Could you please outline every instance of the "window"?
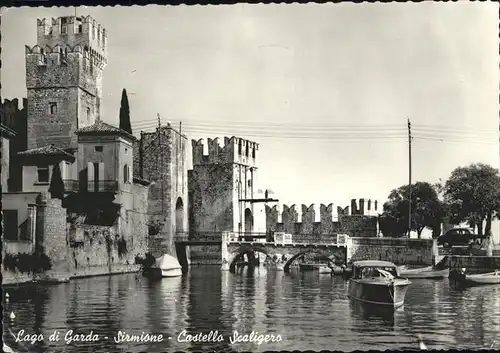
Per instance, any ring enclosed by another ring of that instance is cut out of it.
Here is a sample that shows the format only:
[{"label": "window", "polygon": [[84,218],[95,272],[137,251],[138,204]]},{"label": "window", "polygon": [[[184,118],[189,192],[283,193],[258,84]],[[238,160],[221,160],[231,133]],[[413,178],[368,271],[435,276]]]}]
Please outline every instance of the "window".
[{"label": "window", "polygon": [[255,151],[255,147],[253,147],[252,150],[252,158],[256,159],[255,158],[255,154],[256,156]]},{"label": "window", "polygon": [[125,155],[129,154],[128,153],[128,149],[126,147],[125,149]]},{"label": "window", "polygon": [[91,120],[91,111],[90,107],[87,107],[87,123],[90,124]]},{"label": "window", "polygon": [[53,115],[57,114],[57,103],[53,102],[49,103],[49,112],[52,116]]},{"label": "window", "polygon": [[239,140],[238,145],[238,154],[241,155],[242,153],[242,144],[241,140]]},{"label": "window", "polygon": [[78,33],[82,33],[82,26],[80,23],[78,26]]},{"label": "window", "polygon": [[251,187],[252,183],[252,180],[249,179],[248,182],[248,187]]},{"label": "window", "polygon": [[103,152],[103,146],[95,146],[95,148],[94,148],[96,152]]},{"label": "window", "polygon": [[250,156],[249,155],[249,147],[247,142],[245,152],[246,157]]},{"label": "window", "polygon": [[18,214],[17,210],[3,210],[4,234],[4,239],[8,241],[17,241],[18,239]]},{"label": "window", "polygon": [[129,181],[129,170],[128,165],[124,165],[123,171],[124,175],[123,174],[124,183],[128,183]]},{"label": "window", "polygon": [[63,17],[62,19],[61,17],[61,25],[60,30],[61,34],[66,34],[67,32],[67,18]]},{"label": "window", "polygon": [[48,183],[49,181],[49,170],[48,166],[38,166],[37,169],[37,181],[40,183]]}]

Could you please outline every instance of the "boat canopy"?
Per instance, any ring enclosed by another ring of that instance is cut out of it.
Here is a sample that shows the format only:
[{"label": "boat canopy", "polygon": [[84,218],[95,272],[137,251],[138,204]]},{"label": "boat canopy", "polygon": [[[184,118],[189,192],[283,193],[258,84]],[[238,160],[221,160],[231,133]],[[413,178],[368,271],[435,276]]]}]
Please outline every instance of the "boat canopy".
[{"label": "boat canopy", "polygon": [[161,269],[166,270],[181,268],[180,264],[176,258],[170,255],[166,254],[156,259],[156,264],[155,262],[156,267]]},{"label": "boat canopy", "polygon": [[374,267],[393,268],[397,268],[397,267],[394,263],[386,261],[374,260],[359,260],[361,261],[357,261],[353,262],[353,266],[358,267]]}]

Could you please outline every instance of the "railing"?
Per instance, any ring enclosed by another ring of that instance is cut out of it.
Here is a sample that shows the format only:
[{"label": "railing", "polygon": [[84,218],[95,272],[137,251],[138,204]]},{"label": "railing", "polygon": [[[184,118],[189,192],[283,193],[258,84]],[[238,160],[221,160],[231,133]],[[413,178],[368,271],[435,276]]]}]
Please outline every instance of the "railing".
[{"label": "railing", "polygon": [[118,181],[114,180],[101,180],[97,181],[88,181],[87,186],[87,190],[85,191],[92,192],[109,192],[113,193],[117,192],[118,188]]},{"label": "railing", "polygon": [[[344,234],[335,234],[323,236],[307,234],[287,234],[282,237],[278,236],[281,234],[276,234],[257,232],[229,232],[228,242],[257,242],[277,244],[300,244],[323,245],[331,245],[346,246],[348,236]],[[195,242],[221,242],[223,232],[176,232],[175,237],[175,241],[180,242],[184,241]]]},{"label": "railing", "polygon": [[78,192],[79,190],[79,184],[78,180],[65,179],[64,181],[63,179],[64,188],[66,192]]}]

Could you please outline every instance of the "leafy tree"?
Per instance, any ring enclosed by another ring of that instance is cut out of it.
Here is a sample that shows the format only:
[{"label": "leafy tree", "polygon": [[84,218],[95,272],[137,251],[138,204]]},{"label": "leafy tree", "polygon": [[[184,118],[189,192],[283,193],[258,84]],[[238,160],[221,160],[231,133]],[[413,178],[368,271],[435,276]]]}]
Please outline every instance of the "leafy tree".
[{"label": "leafy tree", "polygon": [[65,190],[64,183],[62,179],[62,177],[60,167],[58,163],[56,163],[53,168],[52,173],[49,189],[52,198],[57,198],[62,200],[64,197]]},{"label": "leafy tree", "polygon": [[[438,229],[444,217],[444,207],[438,196],[438,192],[434,186],[426,182],[418,182],[412,185],[411,210],[412,208],[411,221],[411,230],[416,231],[420,239],[422,232],[425,228],[432,229],[434,234],[439,233]],[[408,231],[408,212],[409,204],[408,200],[409,190],[409,185],[404,185],[391,191],[388,200],[384,205],[384,211],[380,217],[380,228],[384,235],[391,236],[400,236],[404,234]]]},{"label": "leafy tree", "polygon": [[478,235],[483,235],[483,225],[486,220],[486,225],[484,233],[487,237],[491,235],[491,221],[500,212],[500,176],[497,169],[485,164],[478,163],[469,165],[465,167],[458,167],[452,172],[450,178],[446,181],[444,194],[451,220],[455,223],[468,222],[471,227],[477,229]]},{"label": "leafy tree", "polygon": [[130,120],[130,112],[128,99],[126,91],[126,89],[123,89],[122,94],[120,110],[119,119],[119,127],[123,130],[127,131],[128,133],[132,134],[132,130]]}]

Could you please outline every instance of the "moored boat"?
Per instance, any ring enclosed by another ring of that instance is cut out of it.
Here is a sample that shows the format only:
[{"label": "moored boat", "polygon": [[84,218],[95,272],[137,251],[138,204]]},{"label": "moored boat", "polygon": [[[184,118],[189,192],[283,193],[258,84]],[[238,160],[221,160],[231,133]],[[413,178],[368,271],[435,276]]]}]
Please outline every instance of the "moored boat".
[{"label": "moored boat", "polygon": [[400,274],[402,277],[416,279],[431,279],[436,278],[434,279],[447,278],[449,275],[449,268],[439,269],[434,268],[436,267],[430,266],[425,267],[413,269],[404,269],[400,270]]},{"label": "moored boat", "polygon": [[352,276],[349,281],[348,290],[348,298],[364,303],[380,305],[396,308],[403,306],[408,287],[411,282],[406,278],[400,277],[398,267],[393,263],[385,261],[371,260],[355,261],[352,266]]},{"label": "moored boat", "polygon": [[182,275],[182,268],[178,261],[175,257],[165,254],[157,259],[155,265],[151,268],[156,274],[157,276],[166,277],[177,277]]},{"label": "moored boat", "polygon": [[331,268],[326,265],[320,265],[318,269],[320,274],[332,274],[332,268]]},{"label": "moored boat", "polygon": [[500,284],[500,271],[496,270],[495,272],[484,273],[480,274],[463,274],[463,276],[462,280],[465,285],[470,286],[487,285]]}]

